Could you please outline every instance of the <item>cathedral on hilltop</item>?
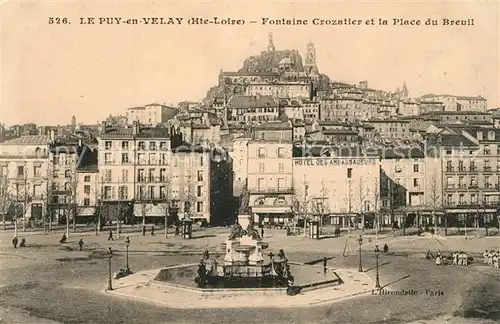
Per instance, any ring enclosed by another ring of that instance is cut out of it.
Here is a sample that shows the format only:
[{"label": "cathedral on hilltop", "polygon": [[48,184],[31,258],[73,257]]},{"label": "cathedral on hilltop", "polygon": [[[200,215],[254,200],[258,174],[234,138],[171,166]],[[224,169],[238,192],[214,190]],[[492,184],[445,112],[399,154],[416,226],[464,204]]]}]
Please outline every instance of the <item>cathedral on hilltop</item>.
[{"label": "cathedral on hilltop", "polygon": [[219,75],[219,87],[223,87],[226,94],[244,94],[248,84],[255,83],[262,84],[271,83],[275,84],[282,83],[318,83],[320,76],[316,63],[316,55],[314,43],[310,42],[307,46],[306,60],[304,62],[297,49],[276,51],[272,33],[269,33],[269,40],[266,52],[262,51],[260,55],[252,56],[245,60],[241,69],[235,72],[231,72],[221,71]]}]

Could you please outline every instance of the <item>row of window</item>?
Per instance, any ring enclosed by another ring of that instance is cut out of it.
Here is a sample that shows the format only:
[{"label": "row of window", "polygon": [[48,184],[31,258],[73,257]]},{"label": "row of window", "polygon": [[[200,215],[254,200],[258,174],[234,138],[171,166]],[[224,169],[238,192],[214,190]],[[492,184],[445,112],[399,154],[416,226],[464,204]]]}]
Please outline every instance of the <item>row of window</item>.
[{"label": "row of window", "polygon": [[[163,141],[159,142],[159,146],[157,146],[157,142],[153,141],[145,142],[147,141],[140,141],[138,142],[137,143],[137,150],[159,150],[169,150],[169,146],[167,141]],[[105,141],[105,150],[110,150],[113,148],[113,144],[115,144],[115,148],[118,148],[118,142],[116,141]],[[131,149],[131,146],[129,141],[121,141],[121,149],[123,150],[127,150]]]},{"label": "row of window", "polygon": [[[22,165],[23,166],[17,166],[16,171],[16,176],[18,177],[22,177],[29,176],[28,173],[28,169],[26,166]],[[33,166],[33,176],[36,177],[41,177],[42,173],[41,172],[41,166]],[[8,167],[6,166],[2,166],[0,170],[0,176],[7,177],[9,176]]]},{"label": "row of window", "polygon": [[[446,171],[448,172],[452,172],[456,171],[460,172],[471,171],[478,171],[477,164],[476,166],[476,161],[470,161],[469,164],[469,168],[466,168],[464,161],[458,161],[458,168],[455,169],[454,164],[452,161],[447,161],[446,164]],[[485,171],[492,171],[492,169],[490,161],[486,160],[483,162],[483,166],[482,170]],[[497,161],[496,171],[500,171],[500,161]]]},{"label": "row of window", "polygon": [[[420,172],[420,168],[419,164],[413,164],[413,172],[416,173]],[[402,168],[400,165],[396,165],[395,168],[395,172],[397,173],[401,173],[403,169]]]},{"label": "row of window", "polygon": [[[456,184],[456,188],[478,188],[478,184],[477,177],[473,176],[472,175],[469,179],[468,183],[465,179],[465,177],[458,177],[458,183]],[[485,188],[489,188],[498,187],[498,184],[494,184],[492,180],[492,177],[486,176],[484,178],[484,182]],[[454,177],[447,177],[446,180],[446,187],[449,188],[455,188],[455,181]]]},{"label": "row of window", "polygon": [[477,194],[469,194],[471,195],[463,194],[459,194],[458,197],[458,202],[454,199],[454,195],[449,193],[446,197],[446,201],[445,201],[447,205],[464,204],[462,205],[471,204],[491,204],[496,203],[498,202],[498,198],[493,196],[484,196],[481,200]]},{"label": "row of window", "polygon": [[[137,175],[138,181],[142,182],[146,182],[146,180],[164,182],[168,180],[169,173],[168,175],[166,169],[159,169],[159,176],[155,176],[157,175],[156,169],[149,169],[146,175],[146,169],[137,169]],[[103,182],[113,182],[112,170],[107,168],[104,172]],[[121,182],[129,182],[129,169],[121,169]],[[198,170],[196,174],[196,181],[200,182],[204,182],[204,173],[202,170]],[[174,177],[178,177],[178,174],[169,174]],[[90,175],[87,181],[84,182],[90,182]]]},{"label": "row of window", "polygon": [[[159,154],[159,156],[155,153],[150,153],[147,155],[144,153],[137,153],[137,164],[142,165],[169,165],[169,154],[165,153]],[[131,158],[131,154],[127,153],[121,153],[121,158],[119,163],[124,164],[134,164],[133,160]],[[104,164],[115,164],[114,154],[112,153],[104,153]],[[173,166],[177,167],[179,163],[184,161],[184,157],[182,154],[181,156],[171,158]],[[199,166],[204,166],[204,157],[201,155],[197,161]]]},{"label": "row of window", "polygon": [[[258,158],[265,158],[266,156],[266,148],[264,147],[260,147],[258,150]],[[278,158],[285,158],[286,156],[286,149],[282,147],[281,147],[279,148],[278,149]],[[265,135],[264,132],[262,133],[263,137]]]}]

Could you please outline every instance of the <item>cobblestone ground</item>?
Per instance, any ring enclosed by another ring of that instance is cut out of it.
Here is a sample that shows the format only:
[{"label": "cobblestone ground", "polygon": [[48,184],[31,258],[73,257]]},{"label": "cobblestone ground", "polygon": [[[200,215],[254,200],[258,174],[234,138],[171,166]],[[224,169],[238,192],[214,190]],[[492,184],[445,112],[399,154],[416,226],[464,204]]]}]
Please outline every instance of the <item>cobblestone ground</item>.
[{"label": "cobblestone ground", "polygon": [[[107,233],[70,233],[68,244],[58,244],[62,232],[46,234],[30,232],[18,234],[27,239],[27,248],[15,249],[11,246],[12,231],[0,233],[0,316],[5,323],[27,322],[48,323],[58,322],[63,323],[218,323],[223,322],[246,323],[250,322],[269,323],[301,322],[314,323],[404,323],[427,320],[438,321],[446,316],[448,321],[465,320],[471,323],[478,318],[500,321],[500,295],[499,272],[479,263],[466,267],[447,266],[438,267],[424,258],[427,251],[464,250],[474,255],[488,249],[499,248],[500,238],[492,237],[466,240],[462,237],[385,237],[364,236],[362,249],[363,271],[375,278],[373,245],[388,243],[390,255],[380,255],[381,285],[397,289],[411,289],[420,291],[419,296],[370,296],[350,299],[329,305],[298,309],[267,308],[263,309],[214,309],[174,310],[127,300],[112,298],[97,291],[105,285],[108,271],[105,250],[111,246],[113,250],[113,272],[125,264],[124,239],[128,235],[131,241],[129,259],[132,270],[143,270],[197,261],[199,256],[181,254],[216,248],[227,236],[229,228],[195,230],[192,241],[170,235],[166,240],[162,232],[157,231],[155,236],[143,236],[138,233],[125,233],[113,241],[107,241]],[[273,252],[283,248],[291,261],[310,262],[327,256],[331,267],[358,269],[357,234],[353,232],[351,238],[331,238],[313,241],[300,237],[286,236],[284,231],[266,229],[265,238]],[[84,241],[84,251],[80,252],[77,243],[81,237]],[[426,289],[433,292],[440,290],[443,294],[426,294]]]}]

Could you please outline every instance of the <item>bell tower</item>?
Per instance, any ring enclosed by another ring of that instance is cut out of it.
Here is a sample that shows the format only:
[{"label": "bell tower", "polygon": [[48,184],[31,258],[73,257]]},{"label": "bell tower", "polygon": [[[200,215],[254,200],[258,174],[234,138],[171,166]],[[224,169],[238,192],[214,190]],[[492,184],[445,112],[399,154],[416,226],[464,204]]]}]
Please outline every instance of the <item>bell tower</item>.
[{"label": "bell tower", "polygon": [[313,42],[309,42],[307,46],[307,50],[306,55],[304,67],[306,73],[311,74],[318,74],[318,70],[316,64],[316,57],[315,46]]},{"label": "bell tower", "polygon": [[268,49],[267,47],[268,52],[275,52],[276,49],[275,48],[273,41],[273,35],[270,31],[269,36],[269,40]]}]

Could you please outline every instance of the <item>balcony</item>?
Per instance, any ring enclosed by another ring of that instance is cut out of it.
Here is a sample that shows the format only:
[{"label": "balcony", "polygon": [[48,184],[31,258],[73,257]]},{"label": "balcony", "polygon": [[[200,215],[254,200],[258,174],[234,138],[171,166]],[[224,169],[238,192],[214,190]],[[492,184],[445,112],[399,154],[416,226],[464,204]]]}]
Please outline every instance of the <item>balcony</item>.
[{"label": "balcony", "polygon": [[291,187],[286,188],[270,187],[266,187],[268,188],[250,188],[249,190],[250,194],[292,194],[296,191]]},{"label": "balcony", "polygon": [[466,184],[458,184],[458,188],[461,189],[466,189],[467,188]]},{"label": "balcony", "polygon": [[454,170],[454,167],[446,167],[445,173],[446,172],[454,172],[455,168]]},{"label": "balcony", "polygon": [[471,189],[478,189],[479,188],[477,184],[470,184],[468,188]]},{"label": "balcony", "polygon": [[451,189],[455,188],[455,185],[453,184],[446,184],[446,189]]},{"label": "balcony", "polygon": [[492,168],[490,166],[486,166],[483,168],[483,172],[492,172]]}]

